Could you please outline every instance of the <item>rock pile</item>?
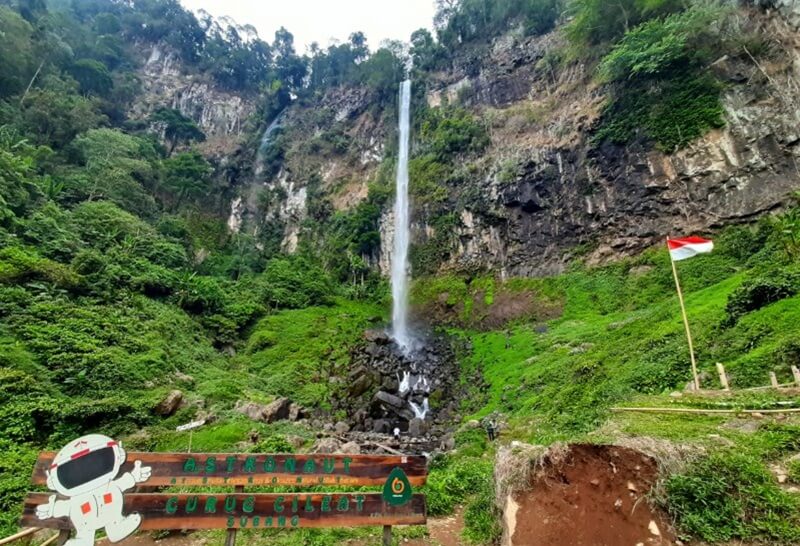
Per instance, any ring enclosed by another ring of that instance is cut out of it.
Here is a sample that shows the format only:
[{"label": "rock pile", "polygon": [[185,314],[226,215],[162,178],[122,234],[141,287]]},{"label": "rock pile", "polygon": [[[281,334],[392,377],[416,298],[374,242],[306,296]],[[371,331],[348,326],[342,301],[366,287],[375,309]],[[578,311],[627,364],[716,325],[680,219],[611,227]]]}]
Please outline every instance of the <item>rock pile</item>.
[{"label": "rock pile", "polygon": [[374,330],[365,333],[364,342],[351,353],[351,367],[347,383],[347,395],[340,398],[336,409],[345,410],[348,416],[351,431],[391,434],[396,427],[405,434],[415,437],[423,437],[451,421],[458,407],[453,397],[457,381],[455,357],[449,343],[445,340],[432,336],[424,340],[419,349],[405,355],[387,333]]}]

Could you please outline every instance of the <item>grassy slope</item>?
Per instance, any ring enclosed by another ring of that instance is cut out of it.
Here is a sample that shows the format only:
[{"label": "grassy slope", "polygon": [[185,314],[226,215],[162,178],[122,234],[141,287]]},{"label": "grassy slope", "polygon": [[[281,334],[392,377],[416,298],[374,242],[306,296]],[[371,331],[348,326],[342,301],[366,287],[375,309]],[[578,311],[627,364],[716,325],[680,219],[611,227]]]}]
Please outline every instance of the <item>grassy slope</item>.
[{"label": "grassy slope", "polygon": [[[696,417],[629,414],[612,415],[609,408],[619,405],[756,408],[780,407],[780,402],[798,405],[796,394],[740,393],[724,399],[670,395],[691,380],[687,345],[666,251],[656,250],[609,267],[589,270],[579,267],[557,278],[534,280],[516,279],[503,284],[485,278],[468,284],[454,277],[421,283],[416,289],[417,302],[424,298],[450,299],[462,324],[480,323],[468,315],[475,299],[506,291],[532,291],[548,305],[560,298],[564,315],[546,322],[524,319],[502,330],[478,331],[450,327],[450,332],[466,341],[462,359],[464,385],[472,394],[465,403],[467,419],[477,419],[499,412],[508,423],[502,442],[517,440],[547,445],[555,441],[663,441],[688,445],[687,452],[710,454],[667,480],[657,500],[674,513],[684,533],[710,541],[740,538],[779,544],[794,544],[800,534],[799,499],[779,489],[767,466],[784,463],[800,449],[800,418],[754,421],[732,417]],[[756,277],[772,277],[792,265],[782,262],[774,251],[765,248],[743,256],[736,253],[723,234],[717,253],[678,264],[705,388],[719,389],[714,363],[725,362],[733,388],[769,385],[768,371],[775,371],[782,382],[791,381],[790,364],[798,364],[797,340],[800,333],[800,296],[788,297],[748,313],[731,325],[726,307],[730,298],[747,280]],[[481,465],[494,452],[478,431],[464,430],[458,436],[460,464]],[[741,524],[722,524],[717,513],[735,514]],[[709,468],[722,468],[719,478],[709,474]],[[479,538],[491,539],[497,532],[490,529]],[[444,467],[441,482],[454,472]]]}]

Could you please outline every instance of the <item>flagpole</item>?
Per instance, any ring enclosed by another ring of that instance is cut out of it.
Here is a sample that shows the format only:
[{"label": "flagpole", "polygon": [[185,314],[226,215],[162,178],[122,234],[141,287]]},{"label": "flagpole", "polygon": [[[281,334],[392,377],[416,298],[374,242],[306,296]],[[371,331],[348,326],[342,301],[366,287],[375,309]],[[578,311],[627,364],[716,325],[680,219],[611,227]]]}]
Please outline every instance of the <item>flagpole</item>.
[{"label": "flagpole", "polygon": [[700,384],[691,334],[690,328],[678,275],[676,266],[669,248],[669,237],[667,237],[667,246],[679,300],[689,347],[692,370],[694,387],[696,392],[700,392]]}]

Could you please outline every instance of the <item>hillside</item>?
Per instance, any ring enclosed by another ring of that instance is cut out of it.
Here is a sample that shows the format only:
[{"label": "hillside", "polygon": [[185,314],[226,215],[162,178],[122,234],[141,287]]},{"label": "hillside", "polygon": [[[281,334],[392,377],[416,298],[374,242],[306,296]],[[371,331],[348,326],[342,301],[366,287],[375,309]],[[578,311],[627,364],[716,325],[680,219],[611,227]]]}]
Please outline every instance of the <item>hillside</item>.
[{"label": "hillside", "polygon": [[[432,545],[457,521],[458,544],[524,544],[529,531],[565,537],[570,525],[553,530],[534,517],[543,488],[568,478],[559,464],[577,462],[599,475],[621,456],[627,472],[642,473],[642,499],[667,539],[693,544],[742,543],[795,544],[800,540],[800,413],[777,411],[799,408],[797,388],[769,389],[771,371],[787,386],[800,362],[800,134],[800,4],[793,0],[733,2],[503,0],[441,2],[434,29],[370,50],[364,35],[301,54],[284,28],[268,43],[250,27],[187,11],[175,0],[0,0],[0,336],[0,538],[13,533],[36,454],[93,431],[107,434],[140,451],[184,451],[189,438],[174,427],[201,418],[208,423],[192,435],[196,452],[373,452],[389,440],[395,423],[403,427],[403,450],[431,455],[427,507],[436,524],[401,530],[399,540]],[[390,404],[408,364],[388,336],[399,83],[409,75],[413,84],[410,164],[412,321],[423,336],[430,371],[430,416],[422,421]],[[664,237],[700,234],[715,240],[715,252],[678,264],[704,388],[711,393],[691,393],[688,351]],[[247,544],[374,544],[380,540],[375,530],[244,532]],[[730,414],[679,414],[618,411],[631,408],[733,410]],[[733,392],[720,392],[716,363],[724,363]],[[195,533],[186,541],[221,541],[221,533]],[[498,422],[500,440],[488,441],[483,425]],[[583,476],[587,500],[596,485]]]}]

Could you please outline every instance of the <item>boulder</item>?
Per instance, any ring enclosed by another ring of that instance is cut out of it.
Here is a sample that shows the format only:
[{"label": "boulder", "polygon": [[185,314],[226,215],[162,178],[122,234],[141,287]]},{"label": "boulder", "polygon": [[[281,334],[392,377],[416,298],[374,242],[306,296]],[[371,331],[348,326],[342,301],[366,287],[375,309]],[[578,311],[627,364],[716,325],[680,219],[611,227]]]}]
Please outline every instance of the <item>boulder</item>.
[{"label": "boulder", "polygon": [[288,420],[293,421],[297,421],[304,417],[305,413],[301,405],[295,403],[291,403],[289,407],[288,414]]},{"label": "boulder", "polygon": [[358,397],[371,389],[374,384],[371,375],[365,372],[365,373],[358,375],[352,379],[348,392],[351,397]]},{"label": "boulder", "polygon": [[375,396],[376,399],[385,404],[392,407],[399,409],[405,408],[406,402],[401,398],[384,391],[379,391]]},{"label": "boulder", "polygon": [[376,433],[388,433],[391,427],[389,421],[382,419],[374,419],[372,429]]},{"label": "boulder", "polygon": [[238,401],[235,407],[235,410],[245,415],[249,418],[255,421],[270,423],[289,418],[291,402],[286,398],[280,398],[267,405],[263,405],[252,402]]},{"label": "boulder", "polygon": [[325,454],[329,454],[338,453],[341,447],[341,442],[334,438],[327,437],[318,440],[312,449],[312,453]]},{"label": "boulder", "polygon": [[444,452],[454,451],[456,447],[456,441],[452,434],[449,434],[443,438],[440,444],[440,450]]},{"label": "boulder", "polygon": [[429,428],[427,423],[423,420],[418,418],[414,418],[409,422],[409,426],[408,433],[413,437],[421,437],[427,434]]},{"label": "boulder", "polygon": [[264,409],[264,418],[265,422],[270,423],[289,418],[291,402],[288,398],[280,398],[267,405]]},{"label": "boulder", "polygon": [[240,401],[236,403],[234,410],[243,414],[253,421],[263,421],[265,406],[250,402]]},{"label": "boulder", "polygon": [[349,442],[340,446],[339,453],[343,454],[356,455],[361,454],[361,450],[360,445],[356,442]]},{"label": "boulder", "polygon": [[337,434],[341,435],[345,434],[350,431],[350,427],[347,423],[343,421],[339,421],[334,425],[334,429]]},{"label": "boulder", "polygon": [[388,345],[392,341],[390,336],[386,332],[382,330],[367,330],[364,334],[364,339],[369,343],[373,343],[379,345]]},{"label": "boulder", "polygon": [[184,400],[184,394],[179,390],[173,390],[156,406],[155,411],[158,415],[166,417],[173,415],[180,407]]}]

